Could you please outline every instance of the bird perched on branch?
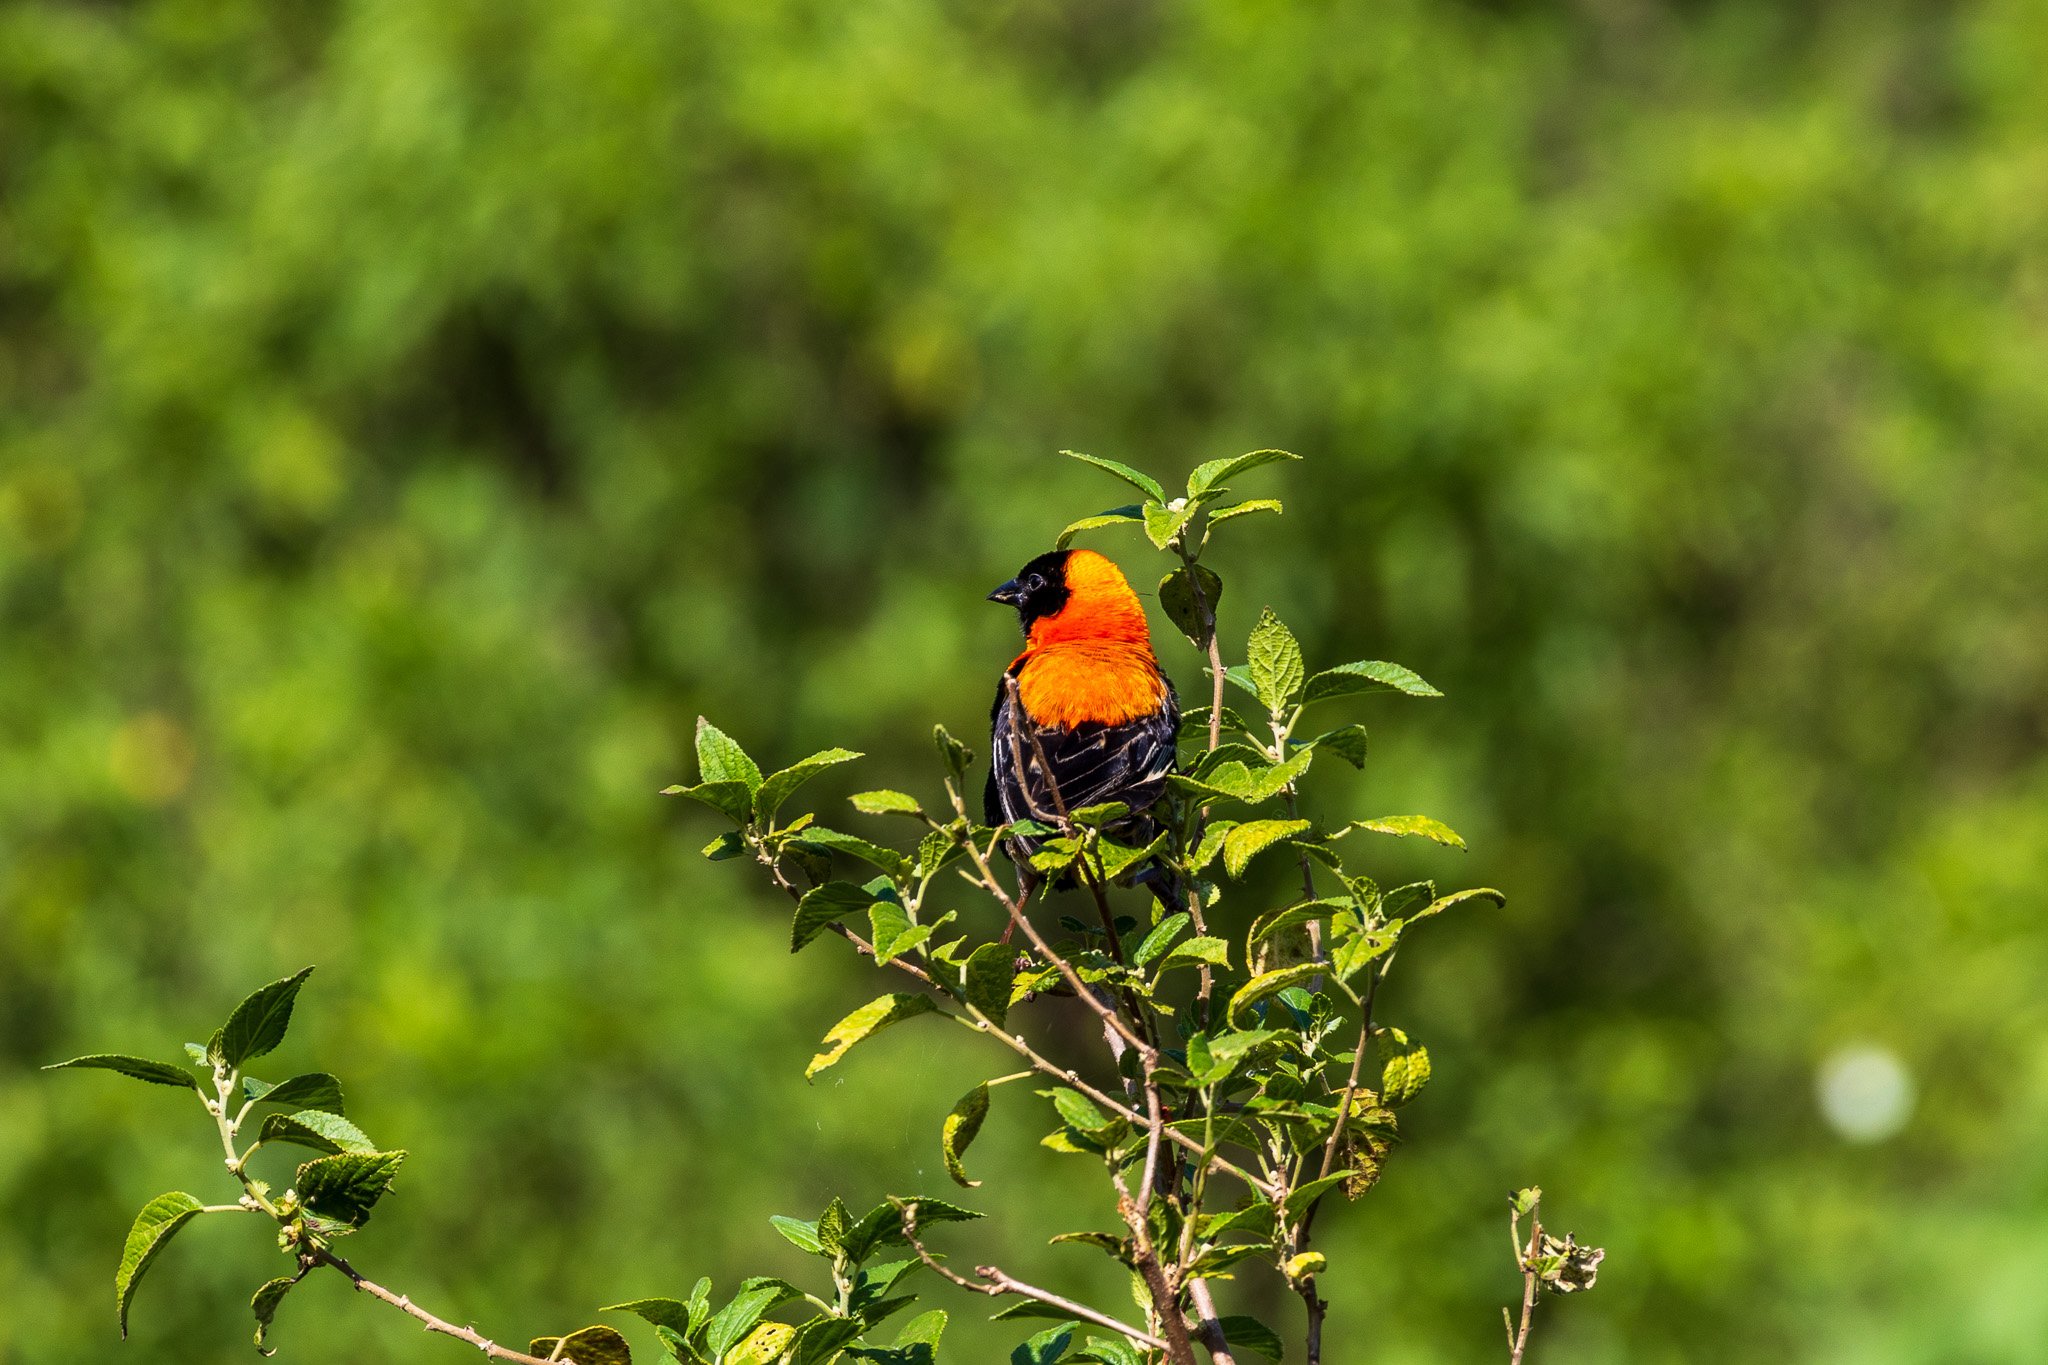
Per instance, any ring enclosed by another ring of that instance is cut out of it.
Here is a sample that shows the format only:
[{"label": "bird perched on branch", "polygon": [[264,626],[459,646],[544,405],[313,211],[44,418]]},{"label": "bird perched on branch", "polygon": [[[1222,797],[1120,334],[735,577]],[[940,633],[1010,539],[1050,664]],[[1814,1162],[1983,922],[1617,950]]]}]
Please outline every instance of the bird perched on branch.
[{"label": "bird perched on branch", "polygon": [[[1133,825],[1150,839],[1152,823],[1137,817],[1161,798],[1175,765],[1179,712],[1176,693],[1153,656],[1144,609],[1117,565],[1096,551],[1060,550],[1037,557],[988,595],[990,600],[1016,607],[1027,645],[1006,670],[992,709],[992,752],[985,798],[986,819],[993,825],[1028,819],[1052,825],[1073,811],[1110,802],[1123,802],[1133,813],[1120,835],[1131,838]],[[1028,861],[1038,842],[1020,837],[1008,845],[1028,891],[1035,880]]]}]

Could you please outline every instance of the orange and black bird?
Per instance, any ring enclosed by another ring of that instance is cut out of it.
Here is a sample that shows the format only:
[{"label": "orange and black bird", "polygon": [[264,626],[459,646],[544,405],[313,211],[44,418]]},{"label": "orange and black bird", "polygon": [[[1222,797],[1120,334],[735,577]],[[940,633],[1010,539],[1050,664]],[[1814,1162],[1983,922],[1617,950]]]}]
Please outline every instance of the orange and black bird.
[{"label": "orange and black bird", "polygon": [[[1153,656],[1144,609],[1116,564],[1096,551],[1061,550],[1038,556],[989,594],[989,600],[1016,607],[1027,643],[1008,667],[992,707],[992,752],[985,798],[986,819],[993,825],[1028,819],[1055,825],[1064,813],[1110,802],[1123,802],[1135,817],[1159,800],[1176,765],[1179,712],[1176,693]],[[1028,889],[1034,879],[1025,863],[1036,842],[1018,838],[1010,847]]]}]

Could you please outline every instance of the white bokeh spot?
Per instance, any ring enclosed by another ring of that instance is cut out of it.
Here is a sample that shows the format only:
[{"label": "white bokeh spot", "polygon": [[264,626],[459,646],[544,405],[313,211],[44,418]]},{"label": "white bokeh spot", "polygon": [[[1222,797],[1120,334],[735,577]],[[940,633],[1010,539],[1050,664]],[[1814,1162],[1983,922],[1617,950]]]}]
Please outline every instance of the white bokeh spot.
[{"label": "white bokeh spot", "polygon": [[1817,1094],[1822,1113],[1837,1134],[1850,1141],[1867,1143],[1881,1141],[1898,1133],[1910,1118],[1916,1097],[1913,1078],[1894,1050],[1875,1043],[1857,1043],[1838,1048],[1823,1061],[1817,1075]]}]

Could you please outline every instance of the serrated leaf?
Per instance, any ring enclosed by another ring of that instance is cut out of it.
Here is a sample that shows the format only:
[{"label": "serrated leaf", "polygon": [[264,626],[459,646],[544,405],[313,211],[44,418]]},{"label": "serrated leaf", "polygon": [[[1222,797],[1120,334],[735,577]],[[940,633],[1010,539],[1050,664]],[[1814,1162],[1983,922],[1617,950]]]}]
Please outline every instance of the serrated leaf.
[{"label": "serrated leaf", "polygon": [[1205,964],[1229,969],[1228,943],[1220,937],[1200,936],[1179,944],[1167,956],[1161,967],[1161,971],[1180,965],[1193,965]]},{"label": "serrated leaf", "polygon": [[1397,941],[1398,934],[1385,931],[1370,931],[1353,934],[1337,944],[1331,954],[1331,971],[1340,981],[1348,981],[1360,970],[1389,951]]},{"label": "serrated leaf", "polygon": [[297,1109],[314,1109],[336,1115],[345,1114],[344,1096],[338,1078],[328,1073],[316,1072],[296,1075],[274,1085],[269,1085],[254,1078],[245,1078],[243,1084],[246,1098],[260,1103],[287,1106]]},{"label": "serrated leaf", "polygon": [[801,837],[791,843],[806,845],[818,850],[844,853],[862,860],[895,878],[906,877],[912,870],[911,861],[901,853],[850,834],[820,826],[813,826],[804,830]]},{"label": "serrated leaf", "polygon": [[699,802],[720,812],[741,826],[748,822],[752,808],[752,795],[746,784],[738,780],[724,781],[707,781],[693,786],[673,785],[662,789],[660,794],[681,797]]},{"label": "serrated leaf", "polygon": [[1055,542],[1055,550],[1068,549],[1074,538],[1081,532],[1113,526],[1135,523],[1143,519],[1140,505],[1132,504],[1080,519],[1067,525],[1059,534]]},{"label": "serrated leaf", "polygon": [[1252,1351],[1270,1360],[1278,1362],[1284,1359],[1284,1345],[1278,1333],[1256,1318],[1240,1315],[1222,1316],[1218,1321],[1227,1342],[1232,1346]]},{"label": "serrated leaf", "polygon": [[350,1152],[316,1159],[298,1166],[294,1184],[301,1202],[310,1211],[357,1228],[368,1221],[371,1210],[388,1189],[408,1153],[402,1150],[387,1152]]},{"label": "serrated leaf", "polygon": [[922,808],[916,798],[901,792],[885,788],[854,794],[849,800],[861,812],[869,814],[896,814],[919,815]]},{"label": "serrated leaf", "polygon": [[771,1225],[779,1234],[805,1252],[818,1255],[827,1254],[816,1223],[777,1214],[769,1219]]},{"label": "serrated leaf", "polygon": [[1164,954],[1177,936],[1189,926],[1192,917],[1186,912],[1176,912],[1163,920],[1150,931],[1131,956],[1132,965],[1143,968]]},{"label": "serrated leaf", "polygon": [[1305,704],[1347,695],[1388,691],[1419,697],[1442,697],[1442,693],[1411,670],[1401,665],[1384,661],[1357,661],[1322,670],[1307,682],[1302,696]]},{"label": "serrated leaf", "polygon": [[740,830],[729,830],[721,833],[712,840],[700,851],[708,861],[722,861],[745,855],[750,850]]},{"label": "serrated leaf", "polygon": [[968,1178],[963,1165],[964,1153],[980,1131],[989,1110],[989,1091],[986,1082],[973,1088],[958,1101],[942,1122],[942,1150],[945,1168],[950,1178],[963,1188],[976,1188],[982,1182]]},{"label": "serrated leaf", "polygon": [[[1076,1331],[1074,1323],[1069,1321],[1063,1325],[1050,1328],[1037,1334],[1013,1350],[1010,1356],[1010,1365],[1056,1365],[1063,1357]],[[1026,1300],[1030,1304],[1036,1301]]]},{"label": "serrated leaf", "polygon": [[1232,877],[1241,877],[1254,857],[1277,842],[1309,828],[1310,822],[1300,819],[1269,819],[1243,823],[1230,830],[1223,841],[1223,858],[1226,869]]},{"label": "serrated leaf", "polygon": [[261,1354],[270,1355],[274,1352],[265,1348],[265,1342],[276,1313],[284,1298],[299,1281],[296,1277],[273,1278],[260,1286],[251,1299],[251,1309],[256,1321],[254,1343]]},{"label": "serrated leaf", "polygon": [[1397,1106],[1410,1100],[1421,1091],[1430,1079],[1432,1070],[1430,1058],[1426,1048],[1418,1047],[1411,1051],[1388,1059],[1383,1070],[1381,1093],[1383,1101],[1390,1106]]},{"label": "serrated leaf", "polygon": [[536,1338],[530,1342],[529,1353],[540,1357],[572,1362],[576,1365],[631,1365],[631,1354],[629,1345],[623,1336],[608,1326],[595,1325],[582,1328],[562,1338],[550,1337]]},{"label": "serrated leaf", "polygon": [[832,881],[810,890],[801,897],[793,918],[791,932],[791,953],[801,951],[831,924],[864,915],[878,899],[863,887],[844,881]]},{"label": "serrated leaf", "polygon": [[1283,990],[1309,980],[1327,969],[1322,964],[1306,962],[1255,976],[1236,992],[1231,1001],[1226,1016],[1234,1023],[1252,1005]]},{"label": "serrated leaf", "polygon": [[1350,1179],[1351,1172],[1341,1171],[1332,1175],[1303,1183],[1290,1191],[1282,1207],[1284,1216],[1290,1222],[1298,1220],[1319,1197]]},{"label": "serrated leaf", "polygon": [[944,1310],[932,1309],[911,1320],[898,1336],[894,1344],[899,1347],[923,1345],[935,1348],[941,1340],[948,1321],[948,1315]]},{"label": "serrated leaf", "polygon": [[1286,460],[1299,460],[1299,456],[1287,451],[1275,449],[1263,449],[1232,457],[1220,458],[1202,463],[1193,470],[1188,481],[1189,497],[1196,497],[1221,487],[1240,474],[1270,463]]},{"label": "serrated leaf", "polygon": [[1248,648],[1248,671],[1255,693],[1270,712],[1279,713],[1292,703],[1302,688],[1305,676],[1305,667],[1300,646],[1292,634],[1271,608],[1264,608],[1251,633]]},{"label": "serrated leaf", "polygon": [[772,1286],[759,1286],[752,1289],[744,1289],[710,1319],[705,1330],[705,1344],[714,1359],[721,1358],[751,1332],[762,1316],[778,1301],[778,1290]]},{"label": "serrated leaf", "polygon": [[762,774],[758,766],[739,744],[709,722],[707,718],[700,716],[697,721],[695,745],[700,767],[700,776],[703,783],[742,782],[750,797],[763,786]]},{"label": "serrated leaf", "polygon": [[1159,502],[1148,502],[1141,508],[1146,536],[1157,549],[1165,550],[1184,529],[1192,515],[1192,509],[1184,506],[1178,509],[1171,508]]},{"label": "serrated leaf", "polygon": [[126,1339],[129,1309],[142,1277],[173,1235],[204,1208],[200,1201],[185,1192],[171,1192],[155,1197],[143,1207],[128,1233],[115,1279],[116,1307],[122,1337]]},{"label": "serrated leaf", "polygon": [[1119,1337],[1086,1337],[1085,1349],[1065,1359],[1073,1365],[1146,1365],[1148,1359],[1126,1340]]},{"label": "serrated leaf", "polygon": [[806,1068],[805,1077],[811,1079],[843,1058],[851,1048],[894,1024],[921,1014],[934,1011],[937,1007],[929,997],[913,994],[893,993],[881,996],[846,1016],[826,1034],[817,1053]]},{"label": "serrated leaf", "polygon": [[861,1335],[864,1324],[859,1320],[820,1316],[811,1320],[798,1329],[787,1357],[789,1365],[825,1365],[840,1355],[841,1349]]},{"label": "serrated leaf", "polygon": [[808,780],[833,766],[856,760],[864,755],[858,752],[836,747],[820,751],[763,779],[753,796],[753,811],[762,819],[772,818],[783,803]]},{"label": "serrated leaf", "polygon": [[273,1113],[266,1116],[258,1134],[259,1143],[286,1142],[328,1153],[354,1152],[365,1153],[375,1151],[375,1144],[361,1130],[344,1117],[322,1111],[308,1109],[290,1113]]},{"label": "serrated leaf", "polygon": [[149,1059],[121,1054],[92,1054],[45,1066],[42,1070],[73,1069],[105,1069],[148,1083],[199,1090],[195,1076],[186,1068]]},{"label": "serrated leaf", "polygon": [[933,733],[934,743],[951,776],[958,782],[963,780],[974,760],[973,751],[950,734],[944,724],[935,724]]},{"label": "serrated leaf", "polygon": [[260,988],[238,1004],[219,1034],[218,1053],[227,1066],[238,1069],[245,1061],[267,1054],[282,1041],[288,1028],[297,994],[314,969],[310,967]]},{"label": "serrated leaf", "polygon": [[1072,1128],[1092,1136],[1107,1132],[1123,1120],[1103,1114],[1095,1104],[1077,1091],[1066,1087],[1057,1087],[1043,1093],[1050,1097],[1062,1121]]},{"label": "serrated leaf", "polygon": [[668,1327],[687,1336],[693,1325],[689,1305],[682,1301],[670,1298],[653,1297],[634,1300],[605,1306],[599,1311],[631,1313],[654,1325]]},{"label": "serrated leaf", "polygon": [[1420,836],[1442,845],[1462,850],[1466,847],[1464,840],[1453,830],[1435,819],[1418,815],[1400,815],[1356,821],[1333,832],[1329,837],[1335,839],[1354,829],[1400,837],[1413,835]]},{"label": "serrated leaf", "polygon": [[[1159,583],[1158,595],[1161,606],[1172,623],[1197,648],[1207,647],[1209,624],[1214,618],[1223,590],[1223,583],[1219,576],[1203,564],[1182,566],[1165,575]],[[1196,585],[1201,589],[1202,603],[1197,603]]]},{"label": "serrated leaf", "polygon": [[1276,499],[1251,499],[1214,509],[1209,513],[1210,523],[1216,525],[1243,515],[1269,511],[1280,515],[1283,511],[1282,503]]},{"label": "serrated leaf", "polygon": [[941,1200],[920,1196],[895,1196],[889,1201],[899,1209],[914,1208],[917,1224],[920,1228],[939,1223],[972,1221],[984,1218],[984,1214]]},{"label": "serrated leaf", "polygon": [[1498,907],[1506,907],[1506,898],[1503,893],[1492,888],[1472,888],[1434,899],[1422,909],[1407,918],[1406,923],[1412,923],[1434,916],[1463,903],[1474,900],[1489,900]]},{"label": "serrated leaf", "polygon": [[1149,476],[1123,463],[1110,459],[1072,450],[1062,450],[1061,454],[1098,467],[1116,476],[1143,492],[1150,498],[1163,503],[1167,500],[1162,486]]},{"label": "serrated leaf", "polygon": [[1199,872],[1211,862],[1221,851],[1227,837],[1236,827],[1236,822],[1225,820],[1215,820],[1207,826],[1194,852],[1188,857],[1187,866],[1191,872]]},{"label": "serrated leaf", "polygon": [[990,942],[975,949],[961,970],[961,994],[965,1002],[987,1015],[999,1028],[1005,1022],[1015,973],[1015,951],[1004,944]]},{"label": "serrated leaf", "polygon": [[1351,901],[1339,899],[1324,898],[1296,904],[1264,915],[1255,921],[1247,936],[1248,946],[1254,948],[1280,932],[1309,923],[1327,921],[1340,912],[1351,908]]},{"label": "serrated leaf", "polygon": [[1310,749],[1335,753],[1356,768],[1363,770],[1368,756],[1368,730],[1363,724],[1351,724],[1322,734],[1307,742]]}]

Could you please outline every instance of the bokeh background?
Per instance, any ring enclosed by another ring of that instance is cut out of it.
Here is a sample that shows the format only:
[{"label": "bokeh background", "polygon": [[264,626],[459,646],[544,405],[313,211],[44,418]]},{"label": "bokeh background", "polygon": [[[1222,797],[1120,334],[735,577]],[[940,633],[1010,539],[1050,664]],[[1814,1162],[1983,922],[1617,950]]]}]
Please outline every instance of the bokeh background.
[{"label": "bokeh background", "polygon": [[[858,786],[934,787],[930,724],[976,732],[1015,626],[979,595],[1120,487],[1053,452],[1077,446],[1176,476],[1200,459],[1278,444],[1307,458],[1248,480],[1288,509],[1218,536],[1230,634],[1274,603],[1320,660],[1394,658],[1445,688],[1444,702],[1359,705],[1376,743],[1367,772],[1322,776],[1326,812],[1428,811],[1467,834],[1469,855],[1386,842],[1376,870],[1506,888],[1509,909],[1441,920],[1401,963],[1387,1014],[1433,1046],[1437,1076],[1381,1189],[1330,1221],[1333,1363],[1499,1360],[1506,1190],[1541,1181],[1553,1219],[1611,1248],[1598,1290],[1543,1314],[1537,1358],[1555,1361],[2039,1361],[2048,1321],[2048,82],[2048,8],[2037,1],[1780,5],[1727,0],[1175,4],[1157,0],[584,0],[39,2],[0,7],[0,1358],[9,1365],[241,1359],[269,1239],[229,1219],[188,1230],[141,1290],[135,1341],[116,1342],[108,1279],[133,1209],[164,1188],[221,1193],[210,1131],[172,1092],[34,1066],[109,1047],[174,1057],[255,983],[320,963],[278,1067],[338,1070],[366,1129],[416,1157],[355,1255],[379,1277],[506,1340],[580,1324],[600,1302],[806,1267],[766,1217],[942,1185],[938,1118],[996,1059],[935,1029],[902,1031],[807,1087],[810,1044],[874,983],[835,943],[789,958],[785,907],[737,869],[700,860],[712,817],[653,795],[694,772],[687,736],[703,711],[771,760],[841,742],[871,757],[811,790],[825,811]],[[1121,1293],[1049,1234],[1109,1220],[1021,1091],[999,1093],[972,1199],[1000,1216],[946,1241],[1066,1290]],[[293,1296],[274,1339],[300,1365],[460,1359],[334,1281]],[[997,1361],[1023,1334],[946,1294],[957,1360]],[[1291,1324],[1299,1306],[1250,1280],[1237,1301]],[[1153,552],[1105,533],[1095,541],[1148,579]]]}]

